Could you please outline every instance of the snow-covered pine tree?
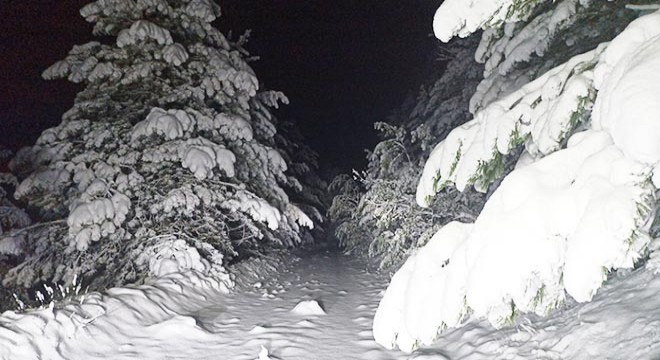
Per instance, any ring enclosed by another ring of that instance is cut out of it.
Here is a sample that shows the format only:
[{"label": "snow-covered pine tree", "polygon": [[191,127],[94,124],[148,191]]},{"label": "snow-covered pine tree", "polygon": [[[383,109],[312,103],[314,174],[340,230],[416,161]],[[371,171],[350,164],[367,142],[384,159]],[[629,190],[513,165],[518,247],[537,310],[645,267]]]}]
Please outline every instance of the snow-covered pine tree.
[{"label": "snow-covered pine tree", "polygon": [[660,186],[658,171],[660,148],[660,12],[640,17],[640,7],[629,7],[625,1],[562,0],[553,2],[540,0],[473,1],[446,0],[435,15],[434,29],[438,38],[447,41],[455,35],[466,36],[480,28],[485,28],[475,58],[485,64],[484,76],[469,104],[475,118],[452,131],[430,154],[417,187],[416,200],[423,208],[432,204],[433,197],[444,187],[485,191],[504,173],[506,162],[520,154],[515,167],[495,189],[474,223],[451,222],[435,233],[427,245],[409,259],[393,278],[374,319],[374,336],[381,345],[410,351],[421,343],[428,344],[446,328],[459,325],[469,315],[486,318],[496,327],[510,323],[517,312],[534,312],[543,316],[562,303],[567,294],[578,301],[589,301],[613,269],[630,268],[647,254],[651,240],[649,233],[657,206],[655,192]]},{"label": "snow-covered pine tree", "polygon": [[[141,281],[146,277],[190,269],[225,276],[224,266],[272,247],[291,247],[310,237],[305,233],[321,219],[306,193],[313,192],[297,176],[313,174],[315,165],[307,162],[315,156],[307,149],[298,152],[298,144],[278,133],[278,123],[270,110],[288,99],[279,92],[260,90],[258,79],[246,61],[250,56],[243,47],[244,37],[233,43],[210,24],[220,16],[220,7],[211,0],[97,0],[80,9],[83,17],[94,24],[94,33],[103,40],[74,47],[66,58],[44,71],[44,79],[65,78],[86,87],[77,96],[73,108],[63,115],[61,125],[44,131],[34,146],[19,151],[11,167],[22,180],[15,194],[43,222],[29,231],[6,232],[4,239],[20,239],[23,261],[3,276],[3,285],[29,287],[40,281],[69,282],[76,276],[85,278],[92,289]],[[302,202],[300,206],[291,201],[290,195]],[[287,160],[294,164],[294,169],[288,172]]]},{"label": "snow-covered pine tree", "polygon": [[[15,176],[5,170],[13,152],[0,145],[0,273],[5,273],[7,270],[16,265],[22,244],[14,238],[1,238],[5,233],[31,225],[31,220],[27,213],[12,201],[12,195],[18,183],[18,181]],[[0,303],[7,304],[12,304],[14,300],[11,293],[7,291],[0,291]]]},{"label": "snow-covered pine tree", "polygon": [[356,172],[353,176],[343,175],[336,178],[331,186],[337,192],[328,215],[336,226],[335,233],[343,247],[348,251],[358,254],[368,254],[379,259],[381,268],[386,269],[398,268],[414,249],[425,244],[439,227],[458,218],[468,221],[473,220],[483,204],[484,196],[474,191],[461,193],[449,187],[440,192],[431,206],[426,209],[415,205],[415,186],[423,165],[437,137],[442,138],[453,128],[469,120],[468,102],[480,79],[483,66],[474,61],[467,61],[475,51],[479,42],[474,39],[466,39],[455,42],[448,47],[444,45],[437,47],[442,57],[433,63],[427,83],[421,86],[417,95],[408,99],[388,117],[387,121],[375,124],[383,139],[368,154],[368,168],[363,172]]}]

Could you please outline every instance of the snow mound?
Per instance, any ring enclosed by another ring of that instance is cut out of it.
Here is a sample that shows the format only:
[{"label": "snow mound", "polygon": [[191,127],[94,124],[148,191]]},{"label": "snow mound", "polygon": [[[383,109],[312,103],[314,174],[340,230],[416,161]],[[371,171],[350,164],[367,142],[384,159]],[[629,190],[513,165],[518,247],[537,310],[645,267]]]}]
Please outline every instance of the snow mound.
[{"label": "snow mound", "polygon": [[305,300],[307,301],[302,301],[297,304],[291,311],[291,313],[302,316],[315,315],[326,315],[326,313],[319,303],[315,300]]},{"label": "snow mound", "polygon": [[188,310],[212,305],[209,300],[227,293],[232,284],[226,272],[210,278],[194,271],[172,274],[149,282],[145,285],[111,289],[104,293],[93,292],[73,301],[52,307],[34,310],[22,314],[11,311],[4,312],[0,317],[0,359],[42,359],[59,360],[79,358],[164,358],[157,353],[165,351],[151,347],[139,349],[140,355],[133,354],[122,345],[129,341],[120,339],[160,341],[165,347],[172,347],[171,351],[178,351],[195,341],[216,341],[211,334],[198,326]]}]

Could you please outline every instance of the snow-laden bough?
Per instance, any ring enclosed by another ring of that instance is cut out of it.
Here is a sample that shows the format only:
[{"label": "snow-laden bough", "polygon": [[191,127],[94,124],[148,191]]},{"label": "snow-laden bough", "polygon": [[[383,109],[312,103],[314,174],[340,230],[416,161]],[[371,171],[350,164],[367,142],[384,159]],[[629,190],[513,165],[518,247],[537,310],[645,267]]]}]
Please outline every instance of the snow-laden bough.
[{"label": "snow-laden bough", "polygon": [[[606,279],[610,269],[631,268],[649,244],[648,228],[655,203],[655,192],[659,184],[651,180],[660,158],[660,24],[660,11],[635,20],[614,40],[589,53],[580,55],[477,113],[474,120],[455,130],[434,150],[426,164],[418,189],[417,201],[425,207],[442,186],[455,184],[461,190],[473,183],[483,190],[492,180],[493,163],[516,146],[525,143],[525,157],[493,193],[474,224],[451,223],[442,229],[395,274],[374,318],[374,337],[385,347],[411,351],[421,343],[428,344],[445,328],[459,325],[468,314],[486,318],[496,327],[509,323],[518,311],[545,315],[564,301],[566,294],[581,302],[590,300]],[[572,122],[574,114],[588,112],[593,102],[594,109],[589,119],[578,126]]]}]

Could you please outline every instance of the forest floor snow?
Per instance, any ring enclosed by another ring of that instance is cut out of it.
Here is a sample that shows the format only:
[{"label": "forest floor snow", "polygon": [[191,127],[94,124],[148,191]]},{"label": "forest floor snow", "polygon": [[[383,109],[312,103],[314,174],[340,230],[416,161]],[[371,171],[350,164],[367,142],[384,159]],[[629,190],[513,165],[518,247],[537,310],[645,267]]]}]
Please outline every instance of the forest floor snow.
[{"label": "forest floor snow", "polygon": [[572,304],[544,319],[521,316],[515,326],[496,330],[483,321],[471,321],[461,328],[447,331],[433,346],[410,354],[385,350],[373,341],[371,329],[373,316],[388,282],[387,276],[372,271],[364,261],[333,251],[315,251],[289,257],[287,262],[228,293],[212,282],[192,276],[187,278],[174,276],[140,287],[112,289],[105,295],[89,296],[84,305],[57,306],[53,309],[42,309],[22,314],[7,312],[0,316],[0,358],[5,359],[265,359],[490,359],[651,359],[660,357],[660,278],[643,269],[611,279],[599,292],[592,303]]}]

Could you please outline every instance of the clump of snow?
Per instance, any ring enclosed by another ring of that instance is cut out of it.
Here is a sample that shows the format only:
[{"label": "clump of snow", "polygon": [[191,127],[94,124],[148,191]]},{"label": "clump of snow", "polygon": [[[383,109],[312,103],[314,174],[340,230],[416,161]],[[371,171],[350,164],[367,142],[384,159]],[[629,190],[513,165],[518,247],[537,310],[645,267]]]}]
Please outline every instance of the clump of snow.
[{"label": "clump of snow", "polygon": [[104,63],[98,63],[89,74],[87,77],[88,82],[102,81],[106,79],[111,78],[116,79],[121,77],[121,71],[115,65],[111,63],[107,63],[103,62]]},{"label": "clump of snow", "polygon": [[176,66],[180,66],[188,60],[189,55],[184,47],[178,43],[177,43],[164,47],[162,57],[167,63],[172,64]]},{"label": "clump of snow", "polygon": [[184,272],[188,270],[194,270],[203,273],[207,273],[211,268],[211,264],[200,256],[199,252],[195,248],[191,247],[183,240],[172,237],[170,240],[158,242],[155,246],[150,247],[143,252],[136,262],[138,264],[148,263],[149,272],[152,277],[161,277],[168,274]]},{"label": "clump of snow", "polygon": [[660,162],[660,11],[632,21],[623,33],[615,38],[602,55],[595,71],[594,84],[599,91],[594,108],[592,120],[595,128],[610,131],[615,143],[625,154],[638,161],[648,164],[654,164]]},{"label": "clump of snow", "polygon": [[185,152],[185,154],[182,160],[182,166],[188,169],[200,180],[205,180],[205,179],[213,176],[212,169],[216,166],[214,150],[204,146],[190,146]]},{"label": "clump of snow", "polygon": [[[158,162],[165,160],[174,160],[179,158],[183,167],[189,169],[198,179],[203,180],[213,177],[213,171],[216,167],[228,177],[234,177],[235,173],[234,163],[236,162],[236,156],[229,150],[202,137],[183,141],[166,143],[163,150],[154,149],[144,157],[149,161]],[[192,116],[183,110],[170,110],[166,111],[160,108],[154,108],[145,119],[134,126],[131,133],[131,137],[133,141],[155,134],[163,136],[169,140],[173,140],[184,137],[197,123],[197,116]],[[251,129],[249,135],[251,136]]]},{"label": "clump of snow", "polygon": [[217,167],[229,177],[233,177],[235,173],[234,166],[236,159],[235,155],[231,151],[218,146],[212,148],[209,146],[189,146],[185,151],[182,161],[182,166],[190,170],[198,179],[202,180],[213,177],[213,169]]},{"label": "clump of snow", "polygon": [[225,113],[219,113],[213,120],[213,127],[219,129],[220,133],[227,137],[228,139],[233,140],[241,139],[247,141],[251,141],[253,138],[253,131],[250,123],[246,120],[239,116]]},{"label": "clump of snow", "polygon": [[146,119],[136,124],[131,131],[131,137],[134,141],[143,136],[147,137],[153,134],[161,135],[170,140],[176,139],[182,137],[186,132],[190,130],[194,124],[193,120],[184,110],[165,110],[157,107],[152,109]]},{"label": "clump of snow", "polygon": [[299,225],[305,227],[309,229],[314,229],[314,224],[310,217],[306,214],[298,207],[292,204],[288,205],[288,215],[292,217]]},{"label": "clump of snow", "polygon": [[42,190],[45,192],[52,191],[60,186],[60,185],[68,183],[71,176],[69,172],[63,169],[55,169],[51,170],[48,170],[36,172],[32,174],[22,181],[16,189],[15,192],[15,198],[20,199],[25,195],[29,193],[34,188]]},{"label": "clump of snow", "polygon": [[404,350],[411,351],[418,341],[428,345],[435,339],[439,324],[456,324],[462,319],[463,300],[452,296],[451,292],[460,290],[462,283],[459,279],[453,280],[448,272],[443,270],[448,264],[453,253],[469,234],[472,225],[452,221],[435,234],[423,249],[410,256],[403,266],[393,277],[386,293],[382,300],[373,322],[373,334],[376,341],[390,350],[398,346]]},{"label": "clump of snow", "polygon": [[79,251],[85,251],[92,241],[97,241],[115,232],[117,228],[121,226],[125,220],[131,207],[131,202],[128,197],[120,193],[116,193],[110,198],[101,198],[88,202],[77,203],[70,213],[67,219],[67,223],[69,227],[69,234]]},{"label": "clump of snow", "polygon": [[590,92],[593,73],[590,69],[602,50],[598,49],[572,58],[566,63],[555,68],[511,94],[491,104],[476,114],[474,119],[455,129],[440,143],[433,149],[426,163],[418,185],[416,198],[419,205],[426,207],[430,204],[430,200],[440,188],[452,183],[462,192],[469,184],[475,184],[477,190],[484,191],[492,180],[479,173],[481,167],[485,167],[500,154],[507,154],[514,148],[527,139],[527,151],[534,155],[544,155],[556,150],[573,125],[571,118],[588,106]]},{"label": "clump of snow", "polygon": [[234,196],[234,198],[229,200],[227,204],[230,208],[244,212],[250,215],[255,220],[261,222],[265,222],[271,230],[275,230],[279,227],[279,223],[281,219],[281,214],[278,209],[274,207],[264,200],[247,191],[238,191]]},{"label": "clump of snow", "polygon": [[319,303],[315,300],[306,300],[298,303],[291,311],[291,313],[302,316],[315,315],[326,315],[326,313]]},{"label": "clump of snow", "polygon": [[[23,253],[24,238],[18,234],[14,236],[10,235],[0,238],[0,255],[10,255],[15,256],[19,255]],[[0,227],[0,235],[3,235],[1,231],[2,230]]]},{"label": "clump of snow", "polygon": [[121,48],[131,45],[135,45],[142,41],[149,39],[156,41],[159,45],[169,45],[173,43],[172,37],[169,31],[147,20],[138,20],[129,28],[121,31],[117,36],[116,45]]},{"label": "clump of snow", "polygon": [[191,0],[186,7],[186,13],[196,17],[208,23],[213,22],[220,13],[218,5],[209,0]]},{"label": "clump of snow", "polygon": [[519,63],[529,61],[533,55],[542,57],[558,33],[572,26],[577,20],[577,10],[585,11],[584,7],[589,6],[590,0],[563,0],[543,13],[536,16],[519,30],[520,23],[508,22],[500,28],[495,27],[485,30],[475,56],[476,60],[484,64],[484,78],[480,83],[470,100],[470,112],[474,114],[481,108],[487,105],[502,95],[513,91],[529,80],[524,72],[520,73],[513,73]]},{"label": "clump of snow", "polygon": [[184,214],[190,216],[197,207],[201,204],[201,200],[193,191],[190,187],[181,187],[170,191],[162,202],[154,205],[151,210],[151,214],[156,214],[161,211],[168,213],[175,211],[179,211]]},{"label": "clump of snow", "polygon": [[526,17],[536,4],[542,3],[542,0],[475,0],[471,1],[457,0],[445,0],[434,15],[433,26],[435,36],[442,41],[447,42],[456,35],[461,37],[465,37],[484,27],[495,25],[504,21],[515,21]]}]

